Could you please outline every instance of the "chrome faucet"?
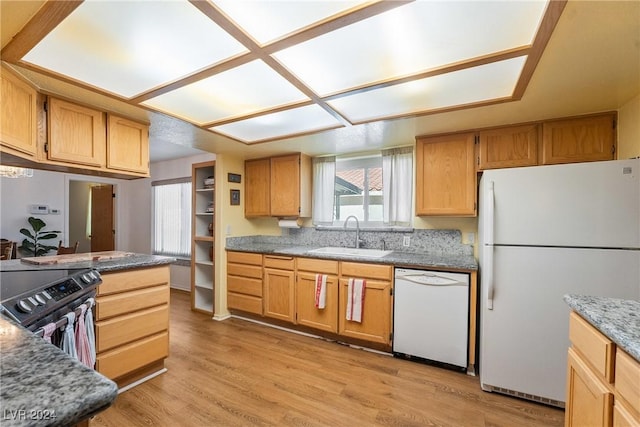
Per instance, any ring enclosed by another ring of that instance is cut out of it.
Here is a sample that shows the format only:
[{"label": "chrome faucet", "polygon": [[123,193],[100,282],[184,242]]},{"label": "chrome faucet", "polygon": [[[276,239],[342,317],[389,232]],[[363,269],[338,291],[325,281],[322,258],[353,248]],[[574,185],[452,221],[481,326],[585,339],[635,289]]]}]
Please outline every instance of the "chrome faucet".
[{"label": "chrome faucet", "polygon": [[359,226],[359,222],[357,217],[353,215],[349,215],[345,220],[344,225],[344,230],[345,228],[346,230],[348,221],[352,218],[355,219],[356,223],[356,231],[355,248],[360,248],[361,241],[359,237],[359,233],[360,231]]}]

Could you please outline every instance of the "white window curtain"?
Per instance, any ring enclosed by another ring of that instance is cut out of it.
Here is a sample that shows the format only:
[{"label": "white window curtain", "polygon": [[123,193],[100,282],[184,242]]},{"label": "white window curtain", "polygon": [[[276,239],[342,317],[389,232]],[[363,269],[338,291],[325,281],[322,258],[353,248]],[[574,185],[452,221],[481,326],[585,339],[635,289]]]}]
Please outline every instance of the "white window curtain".
[{"label": "white window curtain", "polygon": [[413,147],[402,147],[382,151],[383,199],[383,220],[385,225],[400,226],[410,226],[412,221],[413,167]]},{"label": "white window curtain", "polygon": [[313,205],[312,216],[314,225],[331,225],[333,220],[334,208],[335,174],[336,170],[335,156],[329,157],[313,158]]},{"label": "white window curtain", "polygon": [[180,179],[159,181],[152,182],[154,211],[153,216],[153,254],[190,258],[191,214],[191,178],[181,178]]}]

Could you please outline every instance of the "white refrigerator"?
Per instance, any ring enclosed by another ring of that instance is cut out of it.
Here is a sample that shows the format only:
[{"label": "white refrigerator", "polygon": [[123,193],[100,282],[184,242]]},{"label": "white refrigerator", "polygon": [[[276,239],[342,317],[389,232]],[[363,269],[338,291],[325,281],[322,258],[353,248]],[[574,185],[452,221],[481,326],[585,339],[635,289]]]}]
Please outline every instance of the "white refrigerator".
[{"label": "white refrigerator", "polygon": [[479,370],[482,388],[558,406],[564,406],[568,340],[569,309],[563,300],[565,293],[640,300],[640,159],[627,160],[516,168],[484,171],[480,182],[479,199],[479,253],[481,281],[480,348]]}]

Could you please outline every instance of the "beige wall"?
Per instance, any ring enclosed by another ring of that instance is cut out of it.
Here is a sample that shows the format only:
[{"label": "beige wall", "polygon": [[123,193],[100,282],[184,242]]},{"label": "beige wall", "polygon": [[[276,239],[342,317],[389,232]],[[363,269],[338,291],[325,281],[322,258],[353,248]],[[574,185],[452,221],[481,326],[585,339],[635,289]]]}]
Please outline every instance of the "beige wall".
[{"label": "beige wall", "polygon": [[618,159],[625,159],[640,156],[640,93],[637,96],[621,107],[618,111],[618,124],[617,128],[618,134],[617,138],[618,144]]}]

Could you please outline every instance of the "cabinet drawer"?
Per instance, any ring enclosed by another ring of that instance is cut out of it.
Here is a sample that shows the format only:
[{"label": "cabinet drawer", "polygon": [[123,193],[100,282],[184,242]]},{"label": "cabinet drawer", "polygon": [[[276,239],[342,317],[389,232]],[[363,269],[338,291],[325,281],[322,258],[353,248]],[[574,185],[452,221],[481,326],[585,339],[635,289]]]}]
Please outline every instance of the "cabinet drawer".
[{"label": "cabinet drawer", "polygon": [[148,268],[105,273],[102,274],[102,284],[98,286],[97,291],[98,296],[106,295],[154,286],[169,283],[169,265],[160,267]]},{"label": "cabinet drawer", "polygon": [[392,276],[392,267],[387,265],[366,264],[349,262],[341,262],[341,274],[343,277],[364,278],[370,278],[387,280],[391,280]]},{"label": "cabinet drawer", "polygon": [[229,292],[227,295],[227,304],[229,309],[236,309],[248,312],[263,315],[263,305],[262,298],[241,294]]},{"label": "cabinet drawer", "polygon": [[262,284],[262,280],[255,279],[242,277],[233,276],[229,275],[227,278],[227,291],[232,292],[262,297],[263,288]]},{"label": "cabinet drawer", "polygon": [[272,256],[264,255],[264,267],[269,267],[279,269],[290,270],[294,270],[295,266],[295,259],[292,257],[283,256],[285,257],[276,256]]},{"label": "cabinet drawer", "polygon": [[573,348],[577,350],[583,357],[602,378],[609,383],[613,383],[613,369],[615,345],[575,312],[571,312],[569,326],[569,337]]},{"label": "cabinet drawer", "polygon": [[256,266],[237,264],[233,264],[229,263],[227,266],[227,274],[235,276],[247,277],[257,279],[262,279],[262,266]]},{"label": "cabinet drawer", "polygon": [[251,253],[241,252],[227,252],[227,262],[231,263],[248,264],[257,265],[262,266],[262,254]]},{"label": "cabinet drawer", "polygon": [[96,323],[96,351],[99,352],[105,351],[120,345],[126,344],[144,337],[168,330],[169,322],[169,316],[168,305],[148,309],[127,315]]},{"label": "cabinet drawer", "polygon": [[116,379],[135,370],[167,357],[169,352],[169,339],[168,332],[163,332],[158,334],[102,354],[97,356],[96,365],[96,370],[105,376],[111,379]]},{"label": "cabinet drawer", "polygon": [[151,307],[168,303],[170,294],[168,285],[161,285],[159,286],[122,293],[99,297],[97,301],[96,316],[97,321]]},{"label": "cabinet drawer", "polygon": [[297,269],[300,271],[306,271],[314,273],[320,273],[338,275],[338,262],[336,261],[325,260],[310,258],[297,258]]},{"label": "cabinet drawer", "polygon": [[625,352],[617,348],[616,354],[615,371],[615,388],[618,396],[622,397],[633,408],[640,412],[640,363],[638,362]]}]

